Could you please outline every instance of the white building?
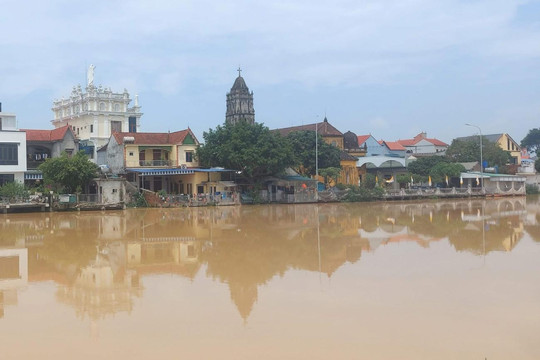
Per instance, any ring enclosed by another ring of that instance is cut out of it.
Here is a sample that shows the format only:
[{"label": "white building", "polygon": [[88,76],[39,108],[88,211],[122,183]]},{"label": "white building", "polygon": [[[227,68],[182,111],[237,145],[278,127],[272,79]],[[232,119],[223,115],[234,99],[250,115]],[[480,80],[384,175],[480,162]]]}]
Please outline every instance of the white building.
[{"label": "white building", "polygon": [[0,102],[0,186],[7,182],[11,182],[16,181],[24,183],[24,175],[27,169],[26,146],[26,136],[25,132],[19,130],[15,114],[5,113],[2,111]]},{"label": "white building", "polygon": [[426,132],[421,132],[412,139],[398,140],[397,142],[406,148],[407,153],[412,154],[416,156],[420,156],[445,155],[447,149],[449,145],[440,140],[433,138],[428,138]]},{"label": "white building", "polygon": [[137,96],[132,107],[129,106],[131,101],[129,93],[126,89],[121,93],[115,93],[109,88],[103,88],[100,84],[98,87],[94,86],[94,66],[90,64],[86,89],[83,91],[80,85],[74,86],[69,97],[54,101],[52,109],[54,116],[53,125],[57,128],[67,125],[71,126],[74,132],[80,140],[79,148],[85,151],[95,163],[97,149],[107,143],[113,132],[138,132],[140,125],[140,119],[142,115]]}]

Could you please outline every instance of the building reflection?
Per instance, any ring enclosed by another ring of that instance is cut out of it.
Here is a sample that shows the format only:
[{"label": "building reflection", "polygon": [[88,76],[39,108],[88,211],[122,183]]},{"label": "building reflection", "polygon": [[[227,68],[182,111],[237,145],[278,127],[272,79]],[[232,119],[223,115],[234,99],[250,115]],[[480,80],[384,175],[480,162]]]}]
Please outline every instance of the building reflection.
[{"label": "building reflection", "polygon": [[293,270],[316,272],[329,278],[343,266],[359,262],[363,253],[373,253],[382,247],[405,243],[426,248],[435,242],[447,241],[456,251],[485,256],[494,251],[512,251],[527,231],[538,242],[540,205],[529,205],[523,197],[498,200],[464,200],[410,203],[287,205],[173,209],[134,209],[116,212],[22,214],[0,217],[0,309],[17,302],[17,290],[32,282],[53,281],[58,285],[57,300],[73,308],[78,317],[95,321],[120,312],[131,313],[135,299],[143,295],[144,277],[153,274],[174,274],[194,281],[201,269],[205,269],[205,276],[228,285],[231,299],[244,321],[248,319],[258,299],[258,288]]}]

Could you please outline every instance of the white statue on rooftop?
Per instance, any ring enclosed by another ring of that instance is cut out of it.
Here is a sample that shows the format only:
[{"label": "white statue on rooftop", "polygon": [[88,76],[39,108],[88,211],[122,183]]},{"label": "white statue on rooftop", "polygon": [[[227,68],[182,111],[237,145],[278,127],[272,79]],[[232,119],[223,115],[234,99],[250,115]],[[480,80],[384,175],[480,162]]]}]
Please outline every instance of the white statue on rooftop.
[{"label": "white statue on rooftop", "polygon": [[94,80],[94,71],[95,67],[92,63],[89,67],[87,75],[87,85],[89,86],[93,86]]}]

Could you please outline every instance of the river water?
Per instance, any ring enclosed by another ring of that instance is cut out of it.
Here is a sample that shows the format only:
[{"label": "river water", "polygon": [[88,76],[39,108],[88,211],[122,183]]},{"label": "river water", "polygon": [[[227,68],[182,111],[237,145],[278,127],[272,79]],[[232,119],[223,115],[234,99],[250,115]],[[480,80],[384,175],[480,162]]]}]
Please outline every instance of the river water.
[{"label": "river water", "polygon": [[0,359],[341,359],[540,359],[540,200],[531,196],[490,200],[301,205],[278,205],[177,209],[131,209],[115,212],[46,213],[0,215]]}]

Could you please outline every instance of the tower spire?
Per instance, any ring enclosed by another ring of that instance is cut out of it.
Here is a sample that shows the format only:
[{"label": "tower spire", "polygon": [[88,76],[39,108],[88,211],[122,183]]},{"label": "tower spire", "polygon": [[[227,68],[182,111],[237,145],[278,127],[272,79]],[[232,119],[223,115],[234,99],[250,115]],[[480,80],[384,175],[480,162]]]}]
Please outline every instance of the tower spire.
[{"label": "tower spire", "polygon": [[229,93],[227,93],[227,99],[226,103],[227,107],[226,112],[226,123],[230,123],[235,124],[239,122],[246,122],[252,124],[255,122],[255,114],[253,106],[253,92],[250,92],[244,80],[241,76],[241,69],[239,66],[237,72],[239,73]]}]

